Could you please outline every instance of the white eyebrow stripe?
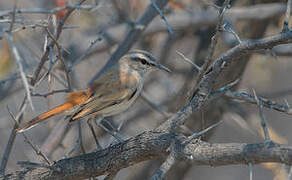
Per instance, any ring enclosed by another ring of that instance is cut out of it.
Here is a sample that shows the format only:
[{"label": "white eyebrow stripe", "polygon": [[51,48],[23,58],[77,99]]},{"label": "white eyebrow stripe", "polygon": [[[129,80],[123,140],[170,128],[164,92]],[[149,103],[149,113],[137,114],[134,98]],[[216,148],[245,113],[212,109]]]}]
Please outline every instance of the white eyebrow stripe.
[{"label": "white eyebrow stripe", "polygon": [[149,58],[143,54],[136,54],[133,56],[131,56],[135,58],[136,57],[142,59],[148,60]]},{"label": "white eyebrow stripe", "polygon": [[129,56],[134,59],[136,58],[142,60],[142,59],[146,61],[149,64],[153,66],[157,65],[156,64],[155,58],[151,54],[146,52],[133,51],[129,53]]}]

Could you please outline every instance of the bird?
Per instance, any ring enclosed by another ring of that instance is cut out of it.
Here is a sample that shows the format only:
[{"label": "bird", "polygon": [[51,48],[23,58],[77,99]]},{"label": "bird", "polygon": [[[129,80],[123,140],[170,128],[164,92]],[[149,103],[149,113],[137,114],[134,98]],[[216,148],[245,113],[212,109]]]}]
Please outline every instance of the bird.
[{"label": "bird", "polygon": [[167,72],[171,72],[171,70],[159,63],[155,57],[150,52],[142,50],[134,50],[127,53],[116,63],[107,69],[86,89],[81,91],[69,93],[64,103],[43,113],[16,129],[17,132],[23,132],[30,129],[35,126],[53,116],[65,112],[67,117],[69,117],[69,122],[73,122],[85,117],[94,118],[98,118],[100,119],[119,114],[125,111],[130,107],[140,94],[142,90],[145,78],[149,73],[155,69],[159,69]]}]

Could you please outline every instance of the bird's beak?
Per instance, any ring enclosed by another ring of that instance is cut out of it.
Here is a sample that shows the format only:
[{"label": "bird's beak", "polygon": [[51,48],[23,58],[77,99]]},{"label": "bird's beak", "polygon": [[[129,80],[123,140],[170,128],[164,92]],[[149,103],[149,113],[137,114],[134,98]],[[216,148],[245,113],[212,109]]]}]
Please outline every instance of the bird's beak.
[{"label": "bird's beak", "polygon": [[157,68],[165,71],[169,73],[172,71],[170,69],[166,67],[161,64],[158,64],[157,62],[156,66]]}]

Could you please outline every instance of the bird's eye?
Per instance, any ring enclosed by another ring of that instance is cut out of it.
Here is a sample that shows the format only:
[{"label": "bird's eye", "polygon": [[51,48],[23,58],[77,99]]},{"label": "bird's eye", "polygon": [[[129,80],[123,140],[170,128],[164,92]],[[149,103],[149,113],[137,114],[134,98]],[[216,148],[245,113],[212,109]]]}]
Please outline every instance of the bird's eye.
[{"label": "bird's eye", "polygon": [[143,58],[136,57],[132,59],[135,61],[137,61],[144,65],[146,64],[150,65],[150,64],[147,60]]},{"label": "bird's eye", "polygon": [[147,62],[145,59],[142,59],[141,62],[144,66]]}]

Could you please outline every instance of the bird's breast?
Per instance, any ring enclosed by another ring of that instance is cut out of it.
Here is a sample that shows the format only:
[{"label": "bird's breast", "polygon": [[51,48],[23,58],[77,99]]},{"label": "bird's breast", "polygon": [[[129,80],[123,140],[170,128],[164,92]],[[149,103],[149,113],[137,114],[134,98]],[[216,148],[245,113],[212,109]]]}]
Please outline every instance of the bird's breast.
[{"label": "bird's breast", "polygon": [[[143,86],[143,79],[140,79],[138,84],[136,81],[136,88],[134,89],[133,90],[132,94],[126,99],[118,103],[103,110],[102,115],[104,117],[116,115],[121,113],[127,110],[133,104],[140,94],[142,90]],[[133,88],[132,86],[131,88]]]}]

